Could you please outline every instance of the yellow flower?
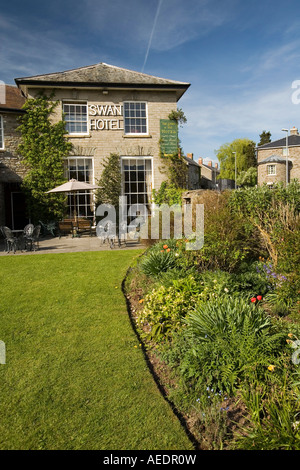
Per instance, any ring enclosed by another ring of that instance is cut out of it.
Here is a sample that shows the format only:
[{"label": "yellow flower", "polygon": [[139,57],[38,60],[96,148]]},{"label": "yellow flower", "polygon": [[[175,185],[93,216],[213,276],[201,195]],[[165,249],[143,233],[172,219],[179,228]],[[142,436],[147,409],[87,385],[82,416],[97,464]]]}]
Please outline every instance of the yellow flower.
[{"label": "yellow flower", "polygon": [[288,336],[290,338],[292,338],[294,335],[291,333],[289,333]]},{"label": "yellow flower", "polygon": [[269,371],[273,372],[275,370],[275,366],[273,365],[269,365],[268,368]]},{"label": "yellow flower", "polygon": [[140,299],[139,302],[139,303],[143,303],[144,301],[144,299]]},{"label": "yellow flower", "polygon": [[286,341],[288,344],[293,343],[290,339],[287,339]]}]

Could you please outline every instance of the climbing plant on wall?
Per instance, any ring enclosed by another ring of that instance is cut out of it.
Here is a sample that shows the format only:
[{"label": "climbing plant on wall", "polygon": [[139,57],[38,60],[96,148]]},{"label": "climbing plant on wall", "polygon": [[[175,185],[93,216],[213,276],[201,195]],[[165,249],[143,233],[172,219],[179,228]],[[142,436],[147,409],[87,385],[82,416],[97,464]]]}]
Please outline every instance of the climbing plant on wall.
[{"label": "climbing plant on wall", "polygon": [[23,108],[26,112],[20,117],[20,125],[18,129],[21,133],[22,139],[19,147],[19,151],[27,168],[27,173],[23,181],[22,186],[26,196],[27,206],[29,214],[33,222],[41,220],[45,222],[61,218],[64,214],[65,210],[65,196],[60,194],[46,194],[46,192],[56,186],[61,184],[65,181],[64,174],[64,161],[72,149],[72,145],[65,137],[66,132],[65,128],[65,124],[63,120],[55,121],[54,114],[59,102],[51,100],[52,96],[48,97],[43,94],[39,94],[36,98],[27,100]]},{"label": "climbing plant on wall", "polygon": [[[162,169],[167,175],[170,186],[176,188],[185,189],[187,186],[187,182],[188,166],[185,160],[184,160],[182,148],[181,149],[179,138],[178,140],[178,146],[177,151],[167,155],[161,154],[162,159],[164,164],[164,168]],[[182,125],[187,122],[187,120],[182,109],[177,109],[177,111],[174,110],[169,114],[168,119],[173,122],[177,122],[177,127]]]}]

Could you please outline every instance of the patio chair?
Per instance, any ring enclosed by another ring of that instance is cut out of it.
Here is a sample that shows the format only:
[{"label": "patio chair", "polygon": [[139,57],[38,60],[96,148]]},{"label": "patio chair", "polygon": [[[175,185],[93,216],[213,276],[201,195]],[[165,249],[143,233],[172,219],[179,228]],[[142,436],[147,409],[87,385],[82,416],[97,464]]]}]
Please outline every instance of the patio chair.
[{"label": "patio chair", "polygon": [[117,236],[116,231],[116,224],[111,221],[108,221],[104,224],[98,223],[96,229],[96,233],[97,237],[101,239],[103,244],[107,241],[108,241],[111,249],[114,245],[114,240]]},{"label": "patio chair", "polygon": [[43,223],[43,222],[39,220],[39,224],[41,225],[42,235],[45,236],[51,234],[54,238],[55,236],[56,222],[52,221],[54,222]]},{"label": "patio chair", "polygon": [[15,254],[17,247],[17,239],[13,234],[12,230],[9,228],[5,226],[4,226],[0,228],[2,232],[5,240],[5,244],[7,253],[11,252],[12,250]]},{"label": "patio chair", "polygon": [[92,225],[91,220],[83,219],[78,219],[76,225],[76,230],[78,235],[80,236],[80,234],[84,233],[88,233],[90,237],[92,234]]},{"label": "patio chair", "polygon": [[36,248],[39,248],[39,238],[41,229],[41,225],[36,225],[38,226],[34,226],[33,230],[31,235],[27,237],[27,242],[29,242],[30,246],[30,251],[36,251]]},{"label": "patio chair", "polygon": [[60,221],[58,224],[59,238],[61,238],[62,234],[71,233],[72,233],[72,236],[74,236],[74,228],[72,220],[63,220],[65,221]]},{"label": "patio chair", "polygon": [[25,226],[23,230],[23,239],[24,249],[27,250],[27,245],[31,246],[31,243],[30,238],[32,235],[34,229],[34,225],[30,223]]}]

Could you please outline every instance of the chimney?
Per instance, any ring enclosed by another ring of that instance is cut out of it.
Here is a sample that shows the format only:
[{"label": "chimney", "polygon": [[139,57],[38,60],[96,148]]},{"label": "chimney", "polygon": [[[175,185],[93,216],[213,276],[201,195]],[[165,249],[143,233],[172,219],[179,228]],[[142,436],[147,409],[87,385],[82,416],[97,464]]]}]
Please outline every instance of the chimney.
[{"label": "chimney", "polygon": [[212,167],[212,161],[210,161],[206,164],[210,167]]},{"label": "chimney", "polygon": [[187,155],[186,156],[191,159],[193,159],[193,153],[187,153]]},{"label": "chimney", "polygon": [[218,169],[218,163],[215,163],[215,169]]},{"label": "chimney", "polygon": [[290,135],[299,135],[298,130],[295,126],[291,129],[290,130]]},{"label": "chimney", "polygon": [[203,158],[199,158],[198,160],[198,164],[201,165],[203,164]]}]

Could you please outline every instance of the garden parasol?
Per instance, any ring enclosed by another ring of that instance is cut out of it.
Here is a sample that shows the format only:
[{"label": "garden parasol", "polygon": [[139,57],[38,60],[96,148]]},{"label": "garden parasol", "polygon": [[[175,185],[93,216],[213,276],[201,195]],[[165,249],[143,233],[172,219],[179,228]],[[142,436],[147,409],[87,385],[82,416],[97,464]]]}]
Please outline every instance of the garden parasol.
[{"label": "garden parasol", "polygon": [[72,179],[67,182],[46,192],[47,193],[65,192],[72,193],[74,198],[74,216],[75,222],[77,219],[76,209],[75,198],[76,192],[87,190],[91,190],[99,188],[99,186],[74,179]]}]

